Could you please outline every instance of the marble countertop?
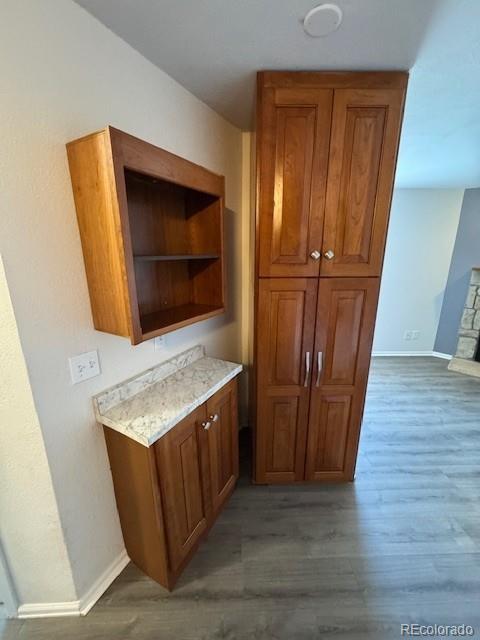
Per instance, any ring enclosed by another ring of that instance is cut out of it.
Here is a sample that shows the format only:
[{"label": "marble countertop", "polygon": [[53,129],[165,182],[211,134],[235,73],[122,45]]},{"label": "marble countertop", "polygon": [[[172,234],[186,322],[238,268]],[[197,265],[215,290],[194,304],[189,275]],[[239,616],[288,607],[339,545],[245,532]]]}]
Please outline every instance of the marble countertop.
[{"label": "marble countertop", "polygon": [[97,395],[93,399],[97,421],[133,439],[147,447],[151,445],[233,378],[241,372],[243,365],[205,356],[203,347],[197,346],[183,353]]}]

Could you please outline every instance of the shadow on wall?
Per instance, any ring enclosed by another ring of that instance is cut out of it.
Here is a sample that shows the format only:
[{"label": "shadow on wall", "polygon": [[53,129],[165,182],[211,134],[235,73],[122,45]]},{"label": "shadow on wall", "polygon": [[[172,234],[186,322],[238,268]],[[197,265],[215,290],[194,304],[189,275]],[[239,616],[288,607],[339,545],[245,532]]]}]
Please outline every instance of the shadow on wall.
[{"label": "shadow on wall", "polygon": [[0,540],[0,620],[4,618],[12,618],[16,616],[18,606],[17,597],[15,593],[11,576]]},{"label": "shadow on wall", "polygon": [[459,326],[467,294],[472,267],[480,266],[480,188],[466,190],[463,201],[458,229],[453,252],[435,344],[435,351],[453,355],[456,350]]}]

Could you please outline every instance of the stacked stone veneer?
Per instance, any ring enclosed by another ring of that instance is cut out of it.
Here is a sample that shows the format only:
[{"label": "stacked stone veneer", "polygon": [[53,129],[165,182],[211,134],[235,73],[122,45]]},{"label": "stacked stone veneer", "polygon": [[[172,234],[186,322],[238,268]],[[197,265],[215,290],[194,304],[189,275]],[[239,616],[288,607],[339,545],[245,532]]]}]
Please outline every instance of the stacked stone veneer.
[{"label": "stacked stone veneer", "polygon": [[460,372],[480,377],[480,363],[475,361],[475,357],[480,339],[480,268],[473,268],[467,298],[461,320],[459,331],[459,336],[456,354],[449,365],[449,369]]}]

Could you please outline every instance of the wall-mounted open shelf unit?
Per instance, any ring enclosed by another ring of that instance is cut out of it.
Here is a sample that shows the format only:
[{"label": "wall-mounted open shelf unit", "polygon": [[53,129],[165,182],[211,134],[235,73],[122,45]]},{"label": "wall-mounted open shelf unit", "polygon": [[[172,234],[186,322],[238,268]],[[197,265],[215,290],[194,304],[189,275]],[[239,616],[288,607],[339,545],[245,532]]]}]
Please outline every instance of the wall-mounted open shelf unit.
[{"label": "wall-mounted open shelf unit", "polygon": [[220,257],[219,254],[201,254],[197,255],[134,255],[134,259],[140,261],[148,262],[149,261],[175,261],[198,260],[206,260],[217,259]]},{"label": "wall-mounted open shelf unit", "polygon": [[69,163],[85,262],[95,328],[107,332],[130,337],[133,344],[224,312],[223,208],[224,204],[224,178],[181,158],[108,126],[105,130],[67,144]]}]

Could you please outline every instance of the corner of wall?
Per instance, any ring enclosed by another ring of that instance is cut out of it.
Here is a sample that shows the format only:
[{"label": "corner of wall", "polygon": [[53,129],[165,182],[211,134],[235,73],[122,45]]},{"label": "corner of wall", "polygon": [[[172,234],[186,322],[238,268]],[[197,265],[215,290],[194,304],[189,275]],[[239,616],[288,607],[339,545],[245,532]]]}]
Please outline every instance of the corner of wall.
[{"label": "corner of wall", "polygon": [[241,181],[242,185],[241,224],[241,317],[241,360],[244,366],[244,377],[241,389],[241,396],[240,405],[241,409],[240,422],[241,427],[248,425],[248,409],[250,369],[251,361],[250,346],[251,325],[250,320],[253,296],[251,268],[252,256],[252,242],[250,228],[251,214],[251,190],[252,186],[251,177],[251,156],[252,134],[248,132],[242,132],[242,170]]},{"label": "corner of wall", "polygon": [[[0,255],[0,368],[2,375],[0,382],[0,423],[8,428],[0,429],[0,451],[3,459],[0,465],[0,519],[2,523],[2,543],[6,561],[20,604],[35,599],[39,589],[33,586],[32,578],[38,582],[40,572],[40,582],[47,601],[58,598],[60,594],[70,600],[76,596],[73,578],[39,421],[37,414],[9,291],[3,261]],[[54,570],[49,576],[39,569],[48,562]]]}]

